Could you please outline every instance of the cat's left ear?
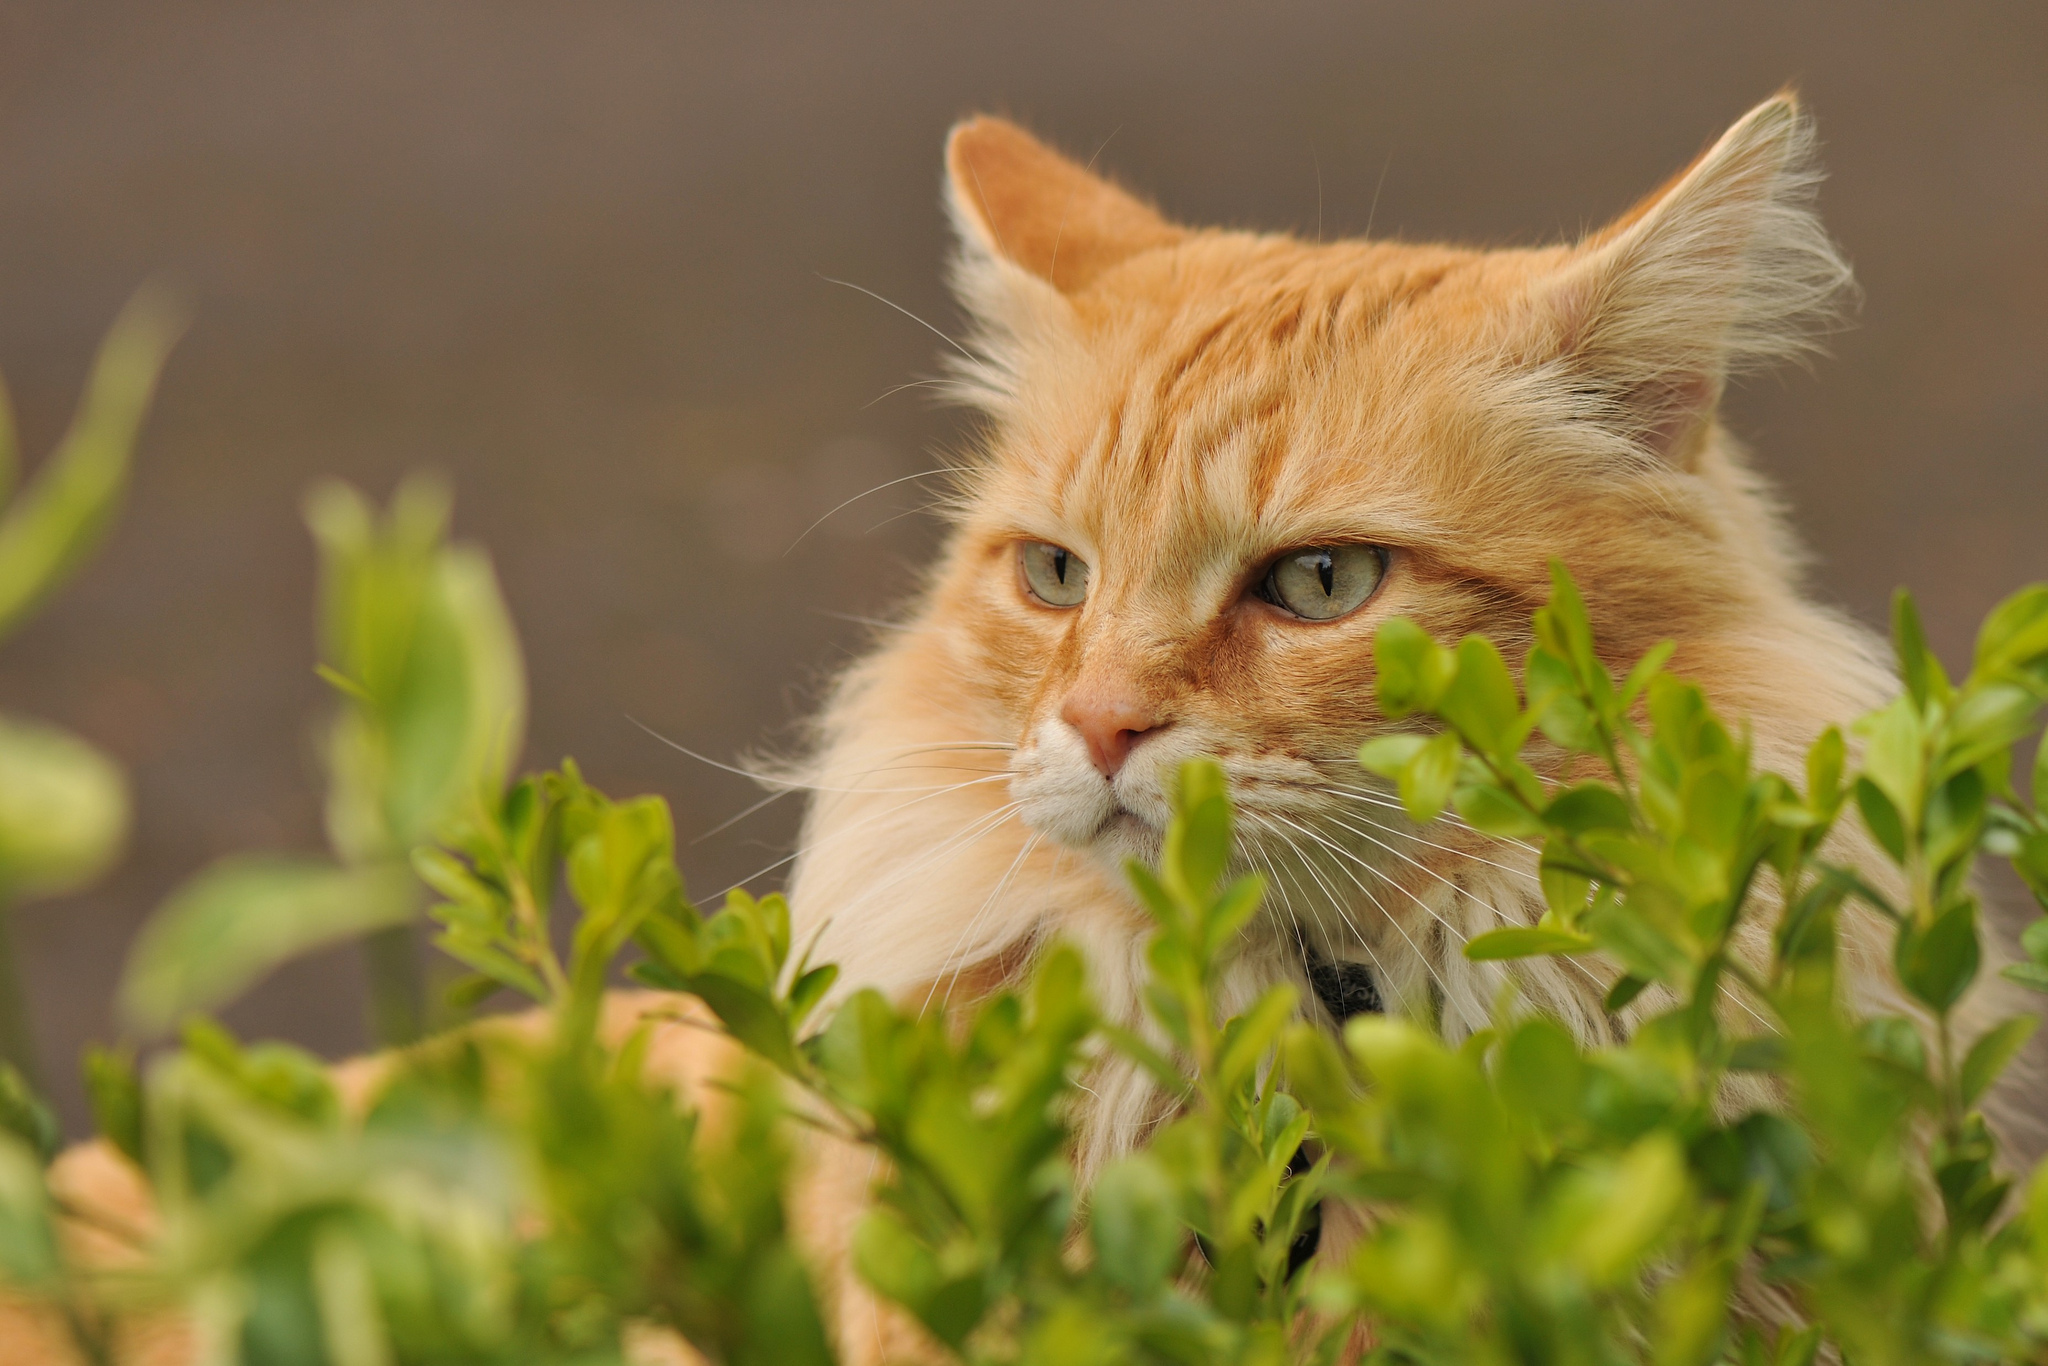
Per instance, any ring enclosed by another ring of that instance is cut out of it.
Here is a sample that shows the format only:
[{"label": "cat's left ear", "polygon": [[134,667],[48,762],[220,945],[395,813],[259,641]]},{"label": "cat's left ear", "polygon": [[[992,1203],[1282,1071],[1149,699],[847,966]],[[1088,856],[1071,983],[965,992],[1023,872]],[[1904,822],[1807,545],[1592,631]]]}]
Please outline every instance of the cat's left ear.
[{"label": "cat's left ear", "polygon": [[1538,303],[1549,319],[1548,361],[1562,365],[1574,394],[1595,404],[1595,416],[1649,454],[1689,468],[1726,381],[1733,372],[1806,351],[1851,284],[1850,271],[1812,210],[1817,180],[1812,123],[1789,92],[1755,107],[1671,182],[1576,248],[1565,266],[1539,289]]}]

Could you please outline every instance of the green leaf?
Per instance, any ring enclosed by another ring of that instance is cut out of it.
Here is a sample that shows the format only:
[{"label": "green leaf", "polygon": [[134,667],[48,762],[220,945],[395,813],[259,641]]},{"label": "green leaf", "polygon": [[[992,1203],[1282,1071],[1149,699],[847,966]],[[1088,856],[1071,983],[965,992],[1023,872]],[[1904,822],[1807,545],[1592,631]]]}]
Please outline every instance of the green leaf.
[{"label": "green leaf", "polygon": [[1456,673],[1433,710],[1457,730],[1473,749],[1497,758],[1509,758],[1518,750],[1524,732],[1517,724],[1521,711],[1514,682],[1496,646],[1483,636],[1467,635],[1456,650]]},{"label": "green leaf", "polygon": [[62,1137],[55,1115],[14,1066],[0,1062],[0,1130],[18,1139],[47,1164],[57,1153]]},{"label": "green leaf", "polygon": [[0,887],[17,896],[57,894],[80,887],[102,874],[118,855],[128,829],[130,807],[126,777],[114,763],[85,742],[55,727],[0,716]]},{"label": "green leaf", "polygon": [[1194,902],[1210,897],[1229,859],[1231,816],[1226,773],[1213,759],[1199,758],[1186,761],[1180,768],[1175,816],[1167,832],[1161,870],[1169,886]]},{"label": "green leaf", "polygon": [[1626,710],[1648,688],[1675,652],[1675,642],[1666,640],[1655,645],[1637,662],[1624,681],[1620,691],[1619,705]]},{"label": "green leaf", "polygon": [[1361,745],[1358,755],[1359,764],[1369,771],[1391,779],[1397,777],[1429,741],[1429,737],[1415,734],[1396,734],[1372,738]]},{"label": "green leaf", "polygon": [[1916,607],[1910,593],[1901,587],[1894,594],[1892,616],[1894,649],[1907,691],[1917,706],[1924,710],[1931,702],[1944,703],[1949,699],[1952,689],[1944,669],[1927,644]]},{"label": "green leaf", "polygon": [[403,483],[381,519],[356,491],[332,482],[315,488],[307,499],[306,516],[322,551],[322,666],[348,683],[326,747],[331,779],[328,813],[329,837],[345,861],[360,862],[393,857],[437,836],[457,817],[496,806],[504,778],[522,743],[525,713],[525,679],[517,641],[487,557],[472,547],[443,545],[449,509],[447,491],[433,481],[414,477]]},{"label": "green leaf", "polygon": [[1213,1080],[1224,1089],[1233,1089],[1247,1078],[1269,1053],[1280,1032],[1293,1018],[1298,997],[1293,987],[1283,984],[1269,989],[1249,1010],[1229,1022],[1224,1032],[1222,1047],[1212,1069]]},{"label": "green leaf", "polygon": [[788,1025],[770,994],[742,981],[714,973],[705,973],[688,979],[686,989],[704,1001],[730,1033],[753,1052],[787,1072],[801,1071]]},{"label": "green leaf", "polygon": [[1588,782],[1572,786],[1554,798],[1544,810],[1544,822],[1550,826],[1576,834],[1597,830],[1630,830],[1634,824],[1626,800],[1612,788],[1602,783]]},{"label": "green leaf", "polygon": [[1534,928],[1504,928],[1478,935],[1467,942],[1463,950],[1464,956],[1471,961],[1495,961],[1547,955],[1573,954],[1591,951],[1597,947],[1595,941],[1584,936],[1563,931]]},{"label": "green leaf", "polygon": [[2041,918],[2030,923],[2020,936],[2021,947],[2035,963],[2048,967],[2048,918]]},{"label": "green leaf", "polygon": [[838,964],[825,964],[807,971],[792,984],[788,998],[793,1020],[800,1023],[826,994],[839,976]]},{"label": "green leaf", "polygon": [[1562,560],[1554,559],[1550,563],[1552,593],[1546,605],[1535,614],[1533,625],[1539,642],[1569,665],[1576,676],[1580,689],[1596,699],[1604,699],[1612,681],[1598,658],[1588,613],[1583,599]]},{"label": "green leaf", "polygon": [[1806,801],[1825,819],[1831,817],[1840,805],[1842,780],[1846,764],[1846,743],[1839,728],[1830,725],[1809,749],[1806,764]]},{"label": "green leaf", "polygon": [[1910,927],[1900,935],[1896,960],[1902,982],[1915,997],[1937,1012],[1945,1012],[1958,1000],[1974,978],[1979,964],[1980,951],[1974,902],[1963,901],[1939,916],[1924,931]]},{"label": "green leaf", "polygon": [[1895,862],[1904,863],[1907,856],[1907,833],[1898,809],[1889,796],[1868,779],[1859,777],[1854,784],[1854,793],[1865,827]]},{"label": "green leaf", "polygon": [[1374,637],[1375,693],[1383,714],[1391,719],[1432,710],[1455,674],[1456,662],[1423,629],[1407,618],[1395,617],[1382,624]]},{"label": "green leaf", "polygon": [[2033,766],[2030,790],[2032,805],[2037,812],[2048,814],[2048,729],[2044,731],[2037,748]]},{"label": "green leaf", "polygon": [[1483,833],[1504,839],[1533,839],[1542,837],[1546,831],[1543,822],[1508,791],[1492,783],[1468,783],[1455,787],[1452,797],[1452,806],[1465,822]]},{"label": "green leaf", "polygon": [[173,895],[145,927],[131,951],[119,991],[125,1016],[146,1030],[158,1031],[189,1013],[216,1008],[282,962],[312,950],[411,919],[421,903],[417,883],[403,863],[347,869],[315,860],[249,856],[224,861],[200,874]]},{"label": "green leaf", "polygon": [[1754,1035],[1740,1040],[1730,1050],[1727,1066],[1733,1071],[1776,1073],[1782,1070],[1788,1058],[1788,1054],[1785,1040],[1777,1035]]},{"label": "green leaf", "polygon": [[80,406],[64,439],[0,519],[0,637],[8,634],[85,560],[112,521],[127,480],[131,452],[163,364],[183,325],[181,311],[161,289],[144,289],[120,313],[98,353]]},{"label": "green leaf", "polygon": [[1614,955],[1632,975],[1673,984],[1683,982],[1690,974],[1692,961],[1683,948],[1667,934],[1635,911],[1603,897],[1586,912],[1583,923],[1601,948]]},{"label": "green leaf", "polygon": [[1428,824],[1441,814],[1456,780],[1463,750],[1456,735],[1446,730],[1431,738],[1416,754],[1398,778],[1398,790],[1407,814],[1418,824]]},{"label": "green leaf", "polygon": [[1988,616],[1980,629],[1975,654],[1975,669],[1978,674],[1993,676],[2017,670],[2035,668],[2048,653],[2048,584],[2034,584],[2020,590],[2002,601]]},{"label": "green leaf", "polygon": [[1098,1178],[1093,1194],[1089,1229],[1098,1268],[1111,1283],[1140,1300],[1156,1295],[1185,1258],[1188,1234],[1178,1214],[1176,1189],[1157,1159],[1147,1152],[1112,1163]]},{"label": "green leaf", "polygon": [[1648,979],[1632,975],[1624,975],[1610,988],[1603,1001],[1603,1008],[1610,1013],[1617,1013],[1624,1009],[1652,984]]},{"label": "green leaf", "polygon": [[83,1058],[83,1076],[96,1130],[131,1162],[146,1167],[144,1141],[142,1087],[131,1052],[94,1045],[87,1049]]},{"label": "green leaf", "polygon": [[1959,1072],[1960,1093],[1964,1106],[1973,1105],[1988,1089],[2037,1028],[2040,1019],[2033,1016],[2016,1016],[2004,1020],[1987,1031],[1972,1044]]},{"label": "green leaf", "polygon": [[2028,989],[2048,994],[2048,968],[2036,963],[2028,962],[2007,965],[2001,969],[2001,977]]},{"label": "green leaf", "polygon": [[1614,1166],[1594,1170],[1600,1216],[1589,1221],[1570,1249],[1572,1258],[1595,1284],[1614,1284],[1635,1273],[1639,1262],[1666,1238],[1688,1194],[1684,1158],[1673,1135],[1656,1132],[1636,1142]]},{"label": "green leaf", "polygon": [[12,1289],[61,1293],[73,1289],[58,1281],[65,1268],[59,1250],[42,1166],[28,1146],[10,1135],[0,1135],[0,1280]]},{"label": "green leaf", "polygon": [[1494,1081],[1502,1099],[1515,1114],[1532,1116],[1552,1130],[1563,1130],[1584,1122],[1583,1095],[1589,1074],[1578,1045],[1561,1025],[1546,1019],[1533,1019],[1516,1026],[1502,1043]]}]

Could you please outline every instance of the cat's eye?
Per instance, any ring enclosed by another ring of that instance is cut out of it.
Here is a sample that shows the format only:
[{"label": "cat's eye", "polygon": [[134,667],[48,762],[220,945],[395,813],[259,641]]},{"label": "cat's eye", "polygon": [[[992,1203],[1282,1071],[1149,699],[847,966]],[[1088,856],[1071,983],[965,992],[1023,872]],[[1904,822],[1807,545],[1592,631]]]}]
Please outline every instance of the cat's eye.
[{"label": "cat's eye", "polygon": [[1086,597],[1089,574],[1089,565],[1063,547],[1043,542],[1025,542],[1020,545],[1019,558],[1023,580],[1030,593],[1046,605],[1064,608],[1078,606]]},{"label": "cat's eye", "polygon": [[1336,620],[1358,607],[1371,596],[1386,572],[1387,556],[1382,548],[1365,545],[1341,545],[1293,549],[1272,563],[1256,592],[1261,598],[1301,618],[1314,621]]}]

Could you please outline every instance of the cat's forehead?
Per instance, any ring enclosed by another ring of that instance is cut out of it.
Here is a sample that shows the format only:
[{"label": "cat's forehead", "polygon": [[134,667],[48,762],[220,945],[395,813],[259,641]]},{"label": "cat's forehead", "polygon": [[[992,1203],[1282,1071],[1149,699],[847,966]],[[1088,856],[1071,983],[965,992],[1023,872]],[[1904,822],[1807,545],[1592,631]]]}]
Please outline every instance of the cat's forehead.
[{"label": "cat's forehead", "polygon": [[1211,233],[1131,261],[1074,302],[1076,329],[1041,346],[1024,373],[1020,407],[999,445],[988,497],[1015,514],[1045,519],[1045,533],[1214,544],[1231,553],[1329,536],[1372,536],[1442,512],[1443,453],[1455,430],[1473,371],[1492,365],[1526,282],[1545,264],[1536,252],[1497,253],[1380,243],[1311,244],[1240,234]]}]

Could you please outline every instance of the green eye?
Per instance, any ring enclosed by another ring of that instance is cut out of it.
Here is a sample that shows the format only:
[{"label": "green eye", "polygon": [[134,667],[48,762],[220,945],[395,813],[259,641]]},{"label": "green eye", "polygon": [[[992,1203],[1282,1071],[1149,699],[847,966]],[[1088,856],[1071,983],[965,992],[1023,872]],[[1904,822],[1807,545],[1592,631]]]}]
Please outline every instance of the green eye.
[{"label": "green eye", "polygon": [[1379,547],[1359,545],[1302,548],[1288,552],[1271,565],[1257,591],[1261,598],[1299,617],[1314,621],[1328,621],[1344,616],[1368,600],[1384,576],[1387,562],[1386,552]]},{"label": "green eye", "polygon": [[1020,566],[1025,585],[1032,595],[1047,605],[1061,608],[1077,606],[1086,598],[1089,570],[1086,563],[1066,549],[1049,543],[1025,542],[1020,545]]}]

